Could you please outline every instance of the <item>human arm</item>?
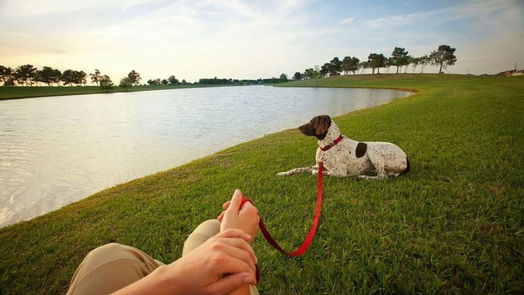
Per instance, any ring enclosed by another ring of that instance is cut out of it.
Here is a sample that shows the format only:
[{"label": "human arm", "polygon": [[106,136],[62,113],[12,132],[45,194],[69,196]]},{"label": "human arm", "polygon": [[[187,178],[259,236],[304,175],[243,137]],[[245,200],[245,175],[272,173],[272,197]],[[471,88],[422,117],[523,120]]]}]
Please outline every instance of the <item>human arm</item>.
[{"label": "human arm", "polygon": [[255,266],[256,256],[248,242],[252,238],[240,229],[229,229],[219,233],[191,252],[171,264],[160,267],[144,278],[114,293],[120,295],[147,294],[226,294],[242,286],[255,283]]}]

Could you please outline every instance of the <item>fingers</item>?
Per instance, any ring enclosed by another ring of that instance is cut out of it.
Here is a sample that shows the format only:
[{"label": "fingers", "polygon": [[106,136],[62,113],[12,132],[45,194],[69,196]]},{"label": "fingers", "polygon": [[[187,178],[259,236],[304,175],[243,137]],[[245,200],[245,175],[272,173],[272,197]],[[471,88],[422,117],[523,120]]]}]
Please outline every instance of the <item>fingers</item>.
[{"label": "fingers", "polygon": [[230,228],[221,232],[214,236],[214,237],[219,238],[241,238],[246,241],[249,241],[251,238],[251,236],[243,231],[244,230],[234,228]]},{"label": "fingers", "polygon": [[208,286],[207,291],[211,294],[227,294],[237,289],[245,284],[255,284],[255,277],[251,274],[244,272],[240,272],[242,273],[237,273],[223,278]]},{"label": "fingers", "polygon": [[230,215],[233,214],[237,215],[238,214],[241,203],[242,198],[243,196],[242,192],[238,189],[236,189],[233,195],[229,206],[226,211],[226,215]]},{"label": "fingers", "polygon": [[[214,250],[218,251],[227,255],[228,255],[229,259],[236,259],[235,262],[240,266],[245,267],[246,264],[254,275],[256,272],[256,265],[254,253],[251,253],[251,251],[247,251],[247,247],[238,247],[229,243],[230,241],[221,243],[217,243],[213,245]],[[245,271],[248,269],[231,269],[232,272]],[[246,245],[246,242],[237,238],[238,242],[242,242]]]},{"label": "fingers", "polygon": [[222,206],[225,211],[229,206],[231,202],[232,201],[226,201]]},{"label": "fingers", "polygon": [[223,213],[222,211],[218,217],[217,216],[218,221],[222,222],[220,221],[222,221],[225,214],[225,211],[223,211]]},{"label": "fingers", "polygon": [[249,243],[242,239],[236,238],[231,238],[222,240],[221,241],[225,243],[226,243],[230,246],[232,246],[242,250],[248,253],[249,257],[254,263],[255,265],[257,262],[257,258],[255,253],[253,249],[250,245]]},{"label": "fingers", "polygon": [[251,215],[258,216],[258,211],[256,207],[250,202],[246,202],[239,212],[239,215]]}]

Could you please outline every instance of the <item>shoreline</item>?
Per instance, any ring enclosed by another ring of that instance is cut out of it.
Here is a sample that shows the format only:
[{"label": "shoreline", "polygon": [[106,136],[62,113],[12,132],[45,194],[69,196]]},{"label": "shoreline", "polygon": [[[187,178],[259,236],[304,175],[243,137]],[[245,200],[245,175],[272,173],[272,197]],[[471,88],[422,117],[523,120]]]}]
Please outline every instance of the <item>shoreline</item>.
[{"label": "shoreline", "polygon": [[[18,86],[8,87],[0,86],[0,102],[4,100],[11,100],[37,98],[59,96],[84,95],[95,94],[107,94],[118,93],[135,92],[148,91],[169,90],[199,88],[222,87],[253,86],[271,86],[275,84],[262,84],[258,85],[198,85],[176,86],[134,86],[126,90],[121,89],[120,87],[116,86],[110,91],[102,91],[99,86],[75,86],[71,87],[67,86]],[[23,92],[29,92],[32,90],[39,90],[52,91],[49,93],[26,94]],[[19,92],[14,96],[6,96],[6,92]]]}]

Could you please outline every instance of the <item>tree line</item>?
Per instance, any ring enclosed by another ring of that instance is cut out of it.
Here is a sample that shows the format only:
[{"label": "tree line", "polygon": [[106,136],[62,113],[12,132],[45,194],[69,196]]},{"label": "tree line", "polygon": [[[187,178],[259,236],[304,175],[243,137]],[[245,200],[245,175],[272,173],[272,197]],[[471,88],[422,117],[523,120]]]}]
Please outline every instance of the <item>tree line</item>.
[{"label": "tree line", "polygon": [[317,79],[329,76],[346,75],[350,73],[355,74],[358,72],[362,74],[364,70],[371,69],[373,74],[380,74],[380,69],[385,68],[388,72],[390,67],[395,67],[397,75],[402,68],[405,67],[404,73],[408,72],[407,71],[410,64],[413,68],[413,73],[418,65],[422,74],[425,66],[430,65],[439,66],[439,73],[443,73],[442,70],[454,64],[458,60],[454,54],[456,49],[448,45],[440,45],[437,49],[433,51],[428,55],[417,57],[410,56],[408,52],[405,48],[395,47],[392,52],[391,56],[387,57],[381,53],[370,53],[367,60],[361,61],[356,57],[347,56],[342,60],[335,56],[329,63],[326,63],[320,67],[304,69],[304,72],[296,72],[293,77],[294,80],[313,79]]},{"label": "tree line", "polygon": [[[7,67],[0,64],[0,81],[2,81],[4,86],[14,86],[18,85],[29,86],[40,85],[40,83],[46,84],[50,86],[54,85],[58,86],[62,85],[67,86],[85,86],[89,79],[103,90],[108,91],[116,86],[108,75],[102,74],[97,68],[91,73],[69,69],[64,71],[47,66],[45,66],[39,69],[30,64],[26,64],[15,68]],[[286,75],[282,74],[279,78],[271,77],[273,78],[251,80],[247,79],[242,80],[229,78],[202,78],[196,83],[187,82],[184,78],[180,82],[173,74],[165,79],[156,78],[147,80],[146,85],[155,86],[198,85],[242,85],[271,84],[288,81]],[[128,75],[122,78],[118,86],[127,90],[129,88],[139,84],[141,80],[140,74],[133,69]]]}]

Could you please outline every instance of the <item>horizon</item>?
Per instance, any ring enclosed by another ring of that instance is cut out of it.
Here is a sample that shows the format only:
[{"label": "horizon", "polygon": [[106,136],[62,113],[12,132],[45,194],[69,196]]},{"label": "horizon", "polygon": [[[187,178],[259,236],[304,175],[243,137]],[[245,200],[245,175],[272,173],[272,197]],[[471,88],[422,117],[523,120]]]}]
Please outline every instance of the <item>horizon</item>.
[{"label": "horizon", "polygon": [[[492,74],[524,66],[524,3],[517,0],[495,1],[496,0],[428,3],[418,1],[394,1],[379,4],[379,1],[337,1],[326,3],[315,1],[290,1],[260,2],[223,1],[216,3],[211,1],[119,0],[68,3],[64,0],[24,1],[7,0],[0,2],[0,16],[4,24],[0,32],[0,65],[15,67],[25,64],[31,64],[37,67],[48,66],[62,70],[83,70],[90,73],[97,69],[111,77],[115,82],[132,70],[140,72],[143,84],[149,79],[166,78],[171,75],[193,82],[201,78],[214,78],[252,79],[277,77],[283,72],[290,78],[297,72],[328,62],[335,57],[355,56],[362,61],[371,53],[381,53],[389,57],[394,47],[403,47],[414,57],[428,54],[442,44],[456,48],[457,63],[444,72],[454,74]],[[435,73],[437,67],[427,66],[424,73]],[[35,26],[41,28],[35,32]]]}]

